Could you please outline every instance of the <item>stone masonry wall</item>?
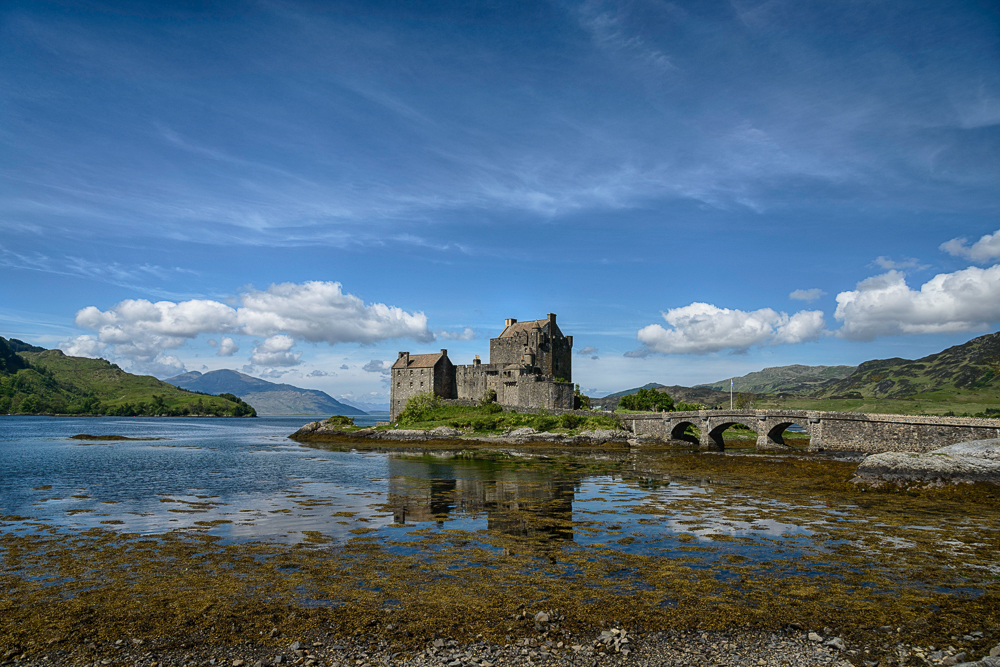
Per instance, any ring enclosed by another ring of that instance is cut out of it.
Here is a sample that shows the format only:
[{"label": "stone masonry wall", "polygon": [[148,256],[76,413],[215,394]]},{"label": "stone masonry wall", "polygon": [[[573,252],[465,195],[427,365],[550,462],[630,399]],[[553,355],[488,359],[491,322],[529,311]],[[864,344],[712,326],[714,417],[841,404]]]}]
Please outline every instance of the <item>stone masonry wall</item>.
[{"label": "stone masonry wall", "polygon": [[909,451],[927,452],[955,443],[973,440],[1000,438],[1000,420],[950,417],[933,417],[862,414],[858,413],[840,413],[833,416],[829,413],[822,413],[822,417],[819,422],[813,425],[810,449],[859,451],[869,453]]},{"label": "stone masonry wall", "polygon": [[507,365],[521,363],[524,348],[527,343],[527,334],[517,336],[513,336],[505,338],[494,338],[490,340],[490,353],[489,360],[490,364],[501,368]]},{"label": "stone masonry wall", "polygon": [[393,420],[404,408],[410,397],[433,390],[433,384],[434,378],[433,369],[427,368],[420,368],[416,369],[391,369],[390,380],[392,384],[390,413]]},{"label": "stone masonry wall", "polygon": [[391,391],[390,411],[391,419],[395,419],[402,411],[410,398],[419,394],[431,392],[445,398],[452,398],[454,391],[454,365],[445,356],[432,368],[422,368],[392,369],[390,373]]},{"label": "stone masonry wall", "polygon": [[495,390],[499,372],[497,368],[491,364],[455,365],[455,391],[452,397],[461,399],[480,400],[491,387]]}]

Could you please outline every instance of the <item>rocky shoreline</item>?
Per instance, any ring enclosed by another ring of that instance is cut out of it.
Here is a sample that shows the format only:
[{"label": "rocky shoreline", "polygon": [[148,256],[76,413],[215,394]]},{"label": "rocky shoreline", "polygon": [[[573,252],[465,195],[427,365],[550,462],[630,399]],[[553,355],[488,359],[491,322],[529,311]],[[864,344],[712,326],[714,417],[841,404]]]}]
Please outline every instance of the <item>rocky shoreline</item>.
[{"label": "rocky shoreline", "polygon": [[555,444],[577,446],[626,446],[640,442],[633,434],[619,430],[597,430],[574,435],[538,431],[529,427],[516,428],[503,435],[490,435],[470,434],[458,429],[442,426],[429,430],[407,429],[376,429],[372,428],[352,429],[322,421],[316,421],[305,425],[289,437],[294,440],[303,441],[371,440],[385,442],[450,441],[472,444],[499,445]]},{"label": "rocky shoreline", "polygon": [[[428,667],[442,665],[449,667],[504,667],[516,665],[539,665],[591,667],[620,665],[678,667],[693,665],[745,667],[778,667],[788,665],[847,667],[884,665],[888,656],[892,656],[891,664],[914,664],[971,667],[1000,667],[1000,646],[990,648],[979,630],[955,639],[955,645],[942,648],[909,644],[898,639],[893,628],[882,628],[883,643],[855,645],[835,635],[831,629],[738,630],[721,632],[682,630],[639,634],[613,627],[585,637],[549,631],[548,624],[536,622],[536,633],[515,638],[502,645],[479,640],[463,643],[441,635],[418,649],[405,649],[372,635],[345,640],[322,633],[293,641],[272,629],[272,645],[249,641],[230,646],[218,646],[191,640],[161,645],[140,640],[119,639],[62,650],[49,650],[27,655],[11,649],[0,657],[0,665],[22,667],[58,665],[93,667],[128,664],[155,667],[192,667],[199,664],[220,667],[266,667],[290,665],[309,667]],[[549,618],[549,612],[538,612],[535,617]]]},{"label": "rocky shoreline", "polygon": [[973,441],[946,446],[927,453],[907,452],[889,452],[870,455],[861,462],[854,476],[850,481],[856,487],[868,489],[894,488],[905,489],[933,489],[955,484],[971,484],[981,482],[1000,485],[1000,439]]}]

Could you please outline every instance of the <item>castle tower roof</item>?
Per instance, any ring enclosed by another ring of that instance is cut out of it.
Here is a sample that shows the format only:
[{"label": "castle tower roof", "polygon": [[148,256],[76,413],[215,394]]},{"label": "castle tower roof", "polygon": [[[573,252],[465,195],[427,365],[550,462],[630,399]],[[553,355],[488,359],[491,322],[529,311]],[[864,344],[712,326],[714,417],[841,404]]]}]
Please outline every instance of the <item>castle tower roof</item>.
[{"label": "castle tower roof", "polygon": [[556,318],[555,314],[550,314],[547,319],[519,322],[515,320],[508,320],[513,323],[507,325],[498,338],[508,338],[530,333],[533,331],[544,331],[550,335],[555,336],[562,336],[561,332],[556,324]]},{"label": "castle tower roof", "polygon": [[430,368],[434,367],[440,358],[448,356],[446,350],[443,350],[439,353],[429,354],[400,356],[392,367],[393,369],[420,368]]}]

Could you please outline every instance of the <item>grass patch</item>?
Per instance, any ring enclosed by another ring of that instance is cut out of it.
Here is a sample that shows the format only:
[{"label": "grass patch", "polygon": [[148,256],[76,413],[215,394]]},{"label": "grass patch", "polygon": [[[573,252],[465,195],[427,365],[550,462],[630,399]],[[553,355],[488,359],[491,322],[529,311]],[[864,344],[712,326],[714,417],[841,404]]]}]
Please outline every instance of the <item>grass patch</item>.
[{"label": "grass patch", "polygon": [[411,429],[427,430],[443,426],[454,428],[477,434],[496,434],[523,427],[529,427],[541,432],[563,432],[571,434],[597,430],[617,430],[621,428],[620,422],[613,417],[604,415],[584,416],[573,414],[550,415],[543,412],[535,413],[504,412],[500,405],[489,403],[477,406],[463,406],[447,404],[434,394],[423,394],[411,398],[398,420],[399,426]]}]

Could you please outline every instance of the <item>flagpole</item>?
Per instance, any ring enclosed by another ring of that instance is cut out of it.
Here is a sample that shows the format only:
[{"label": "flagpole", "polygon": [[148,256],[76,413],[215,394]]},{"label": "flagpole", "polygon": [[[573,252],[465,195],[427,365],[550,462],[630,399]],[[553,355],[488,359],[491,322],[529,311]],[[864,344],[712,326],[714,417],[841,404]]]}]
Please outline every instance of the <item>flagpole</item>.
[{"label": "flagpole", "polygon": [[733,384],[734,380],[732,378],[731,381],[731,410],[734,408],[733,403]]}]

